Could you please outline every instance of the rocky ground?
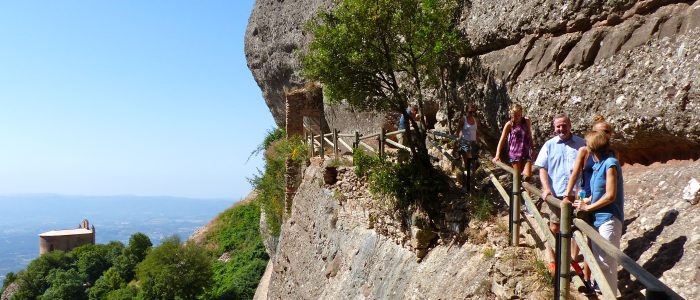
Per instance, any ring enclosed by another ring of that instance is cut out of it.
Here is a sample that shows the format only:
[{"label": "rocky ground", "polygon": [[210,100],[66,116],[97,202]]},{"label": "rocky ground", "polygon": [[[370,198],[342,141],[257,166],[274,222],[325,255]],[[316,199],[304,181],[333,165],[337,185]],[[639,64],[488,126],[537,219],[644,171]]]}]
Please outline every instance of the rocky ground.
[{"label": "rocky ground", "polygon": [[[351,299],[551,299],[551,291],[540,251],[531,246],[511,247],[507,245],[507,217],[502,214],[484,222],[466,218],[465,241],[438,237],[422,260],[417,259],[411,230],[390,217],[382,207],[381,201],[373,198],[367,191],[366,183],[354,176],[350,167],[340,167],[338,182],[332,185],[324,184],[321,164],[317,161],[306,169],[303,182],[294,200],[292,215],[283,226],[278,255],[272,259],[268,286],[261,285],[259,289],[267,292],[267,299],[297,299],[320,298]],[[626,197],[626,230],[623,236],[621,250],[688,300],[700,297],[698,286],[700,282],[700,244],[697,184],[691,183],[700,177],[700,161],[672,161],[647,167],[632,165],[624,166]],[[623,270],[620,274],[620,288],[624,299],[643,299],[643,287]],[[576,293],[575,298],[584,298]]]}]

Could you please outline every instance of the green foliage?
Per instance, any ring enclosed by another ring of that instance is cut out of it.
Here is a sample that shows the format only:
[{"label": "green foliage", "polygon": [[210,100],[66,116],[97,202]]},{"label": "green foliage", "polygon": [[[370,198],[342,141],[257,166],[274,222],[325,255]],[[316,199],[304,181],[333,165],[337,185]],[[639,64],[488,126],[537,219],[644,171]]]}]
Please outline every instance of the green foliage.
[{"label": "green foliage", "polygon": [[[423,99],[421,88],[439,82],[437,70],[448,53],[458,53],[462,45],[452,22],[458,8],[456,0],[343,0],[333,11],[322,11],[305,28],[315,36],[308,51],[301,56],[303,73],[307,78],[320,81],[324,84],[324,91],[332,101],[346,100],[353,106],[364,110],[401,111],[406,107],[409,98]],[[406,78],[406,82],[399,82],[398,78]]]},{"label": "green foliage", "polygon": [[42,300],[65,299],[74,299],[76,300],[87,299],[85,292],[85,288],[83,284],[86,281],[85,274],[80,273],[74,269],[65,270],[55,269],[50,271],[47,277],[50,287],[38,299]]},{"label": "green foliage", "polygon": [[208,232],[207,239],[215,242],[218,246],[213,255],[218,257],[225,252],[229,252],[230,258],[228,262],[214,261],[213,266],[213,285],[207,290],[205,298],[214,299],[249,299],[253,297],[258,283],[264,272],[269,257],[265,251],[259,229],[260,209],[256,202],[235,205],[218,216],[218,224]]},{"label": "green foliage", "polygon": [[95,283],[93,287],[89,288],[88,295],[90,300],[96,300],[105,298],[108,294],[112,292],[120,289],[126,287],[126,283],[119,273],[116,268],[112,267],[105,272]]},{"label": "green foliage", "polygon": [[[429,95],[426,90],[440,90],[446,101],[452,93],[445,92],[457,78],[458,60],[466,46],[460,39],[455,26],[460,10],[458,0],[343,0],[332,11],[322,11],[307,24],[306,28],[314,37],[306,52],[301,53],[302,75],[308,79],[321,82],[330,102],[345,101],[353,107],[364,111],[392,111],[404,114],[409,102],[417,102],[420,109],[424,108],[424,99]],[[414,121],[408,130],[418,133],[418,142],[410,144],[415,160],[421,160],[427,166],[427,150],[425,146],[425,134]],[[425,125],[426,120],[423,114],[422,120]]]},{"label": "green foliage", "polygon": [[49,276],[49,272],[56,270],[68,270],[73,262],[70,256],[62,251],[54,251],[45,254],[32,261],[25,270],[18,273],[17,281],[20,283],[18,291],[14,294],[14,299],[20,300],[27,299],[36,299],[46,291],[50,287]]},{"label": "green foliage", "polygon": [[393,196],[398,200],[397,204],[399,208],[406,208],[413,204],[417,204],[425,208],[436,203],[427,203],[426,200],[431,199],[441,190],[445,188],[445,184],[448,179],[445,174],[431,167],[426,167],[416,161],[401,162],[395,163],[376,157],[370,156],[360,149],[357,149],[353,154],[353,161],[355,165],[355,175],[366,177],[369,184],[370,191],[373,193]]},{"label": "green foliage", "polygon": [[106,295],[105,299],[108,300],[129,300],[136,299],[138,294],[138,290],[136,287],[130,286],[128,287],[124,287],[117,290],[111,292]]},{"label": "green foliage", "polygon": [[536,259],[533,259],[533,262],[529,265],[532,265],[538,280],[545,286],[546,286],[553,282],[553,279],[544,261]]},{"label": "green foliage", "polygon": [[129,282],[134,278],[136,265],[143,260],[150,249],[151,249],[152,243],[149,237],[142,233],[135,233],[130,238],[128,247],[124,250],[122,254],[115,259],[114,264],[115,272],[118,272],[120,276],[125,282]]},{"label": "green foliage", "polygon": [[472,199],[472,205],[471,214],[475,219],[483,221],[488,219],[493,216],[493,211],[495,207],[490,198],[486,196],[478,196]]},{"label": "green foliage", "polygon": [[133,256],[133,259],[140,262],[146,257],[147,252],[151,249],[152,243],[149,237],[144,234],[139,232],[132,235],[130,238],[128,247],[125,252],[127,254]]},{"label": "green foliage", "polygon": [[[69,254],[77,259],[75,264],[79,273],[84,276],[88,284],[91,285],[102,275],[102,273],[112,266],[113,261],[109,260],[114,257],[110,257],[111,249],[106,245],[83,245],[71,251]],[[120,248],[124,248],[122,244]]]},{"label": "green foliage", "polygon": [[358,147],[354,149],[353,154],[353,163],[355,167],[354,172],[356,176],[361,177],[366,176],[369,171],[377,165],[379,164],[379,158],[368,155],[363,149]]},{"label": "green foliage", "polygon": [[3,284],[1,289],[0,287],[0,296],[4,291],[5,289],[17,279],[17,274],[16,274],[13,272],[9,272],[5,275],[5,279],[3,280]]},{"label": "green foliage", "polygon": [[283,128],[278,127],[278,128],[271,129],[267,131],[267,134],[260,145],[251,153],[251,157],[258,155],[268,148],[274,141],[280,140],[286,137],[286,130]]},{"label": "green foliage", "polygon": [[292,162],[300,163],[308,159],[308,146],[299,138],[286,139],[279,136],[276,131],[270,131],[262,145],[268,144],[268,147],[265,153],[265,167],[264,171],[258,170],[258,174],[249,179],[249,181],[257,193],[256,201],[258,201],[266,214],[266,220],[272,235],[279,235],[284,212],[284,197],[286,188],[285,183],[286,160],[290,158]]},{"label": "green foliage", "polygon": [[492,248],[487,248],[483,250],[483,253],[486,258],[493,258],[495,256],[496,250]]},{"label": "green foliage", "polygon": [[178,237],[170,237],[163,241],[161,245],[152,249],[138,266],[136,273],[141,287],[139,296],[145,299],[196,299],[210,283],[211,277],[211,262],[203,248],[193,243],[182,244]]}]

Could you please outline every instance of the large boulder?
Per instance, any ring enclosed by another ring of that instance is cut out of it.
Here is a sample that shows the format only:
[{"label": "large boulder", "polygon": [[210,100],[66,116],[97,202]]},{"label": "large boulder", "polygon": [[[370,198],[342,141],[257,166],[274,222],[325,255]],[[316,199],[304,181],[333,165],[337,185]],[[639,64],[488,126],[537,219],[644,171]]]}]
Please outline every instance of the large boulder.
[{"label": "large boulder", "polygon": [[[700,120],[698,115],[700,74],[700,1],[644,0],[609,1],[603,0],[560,2],[555,0],[477,0],[463,1],[458,27],[470,49],[464,60],[473,71],[459,89],[459,95],[464,101],[476,103],[480,111],[482,122],[480,132],[489,149],[493,150],[507,117],[507,107],[514,102],[522,103],[533,123],[536,144],[541,146],[552,134],[551,118],[558,112],[566,112],[571,116],[576,132],[582,133],[590,128],[591,117],[595,114],[602,114],[612,123],[618,133],[614,139],[625,162],[647,164],[657,161],[700,157]],[[319,10],[333,7],[334,1],[327,0],[285,1],[257,0],[251,17],[246,35],[246,56],[251,70],[277,123],[284,125],[284,89],[303,85],[296,51],[307,46],[312,38],[303,31],[304,24]],[[344,109],[334,108],[338,122],[329,126],[343,130],[346,124],[373,124],[352,130],[370,131],[381,126],[386,128],[396,121],[387,116],[372,117],[370,122]]]}]

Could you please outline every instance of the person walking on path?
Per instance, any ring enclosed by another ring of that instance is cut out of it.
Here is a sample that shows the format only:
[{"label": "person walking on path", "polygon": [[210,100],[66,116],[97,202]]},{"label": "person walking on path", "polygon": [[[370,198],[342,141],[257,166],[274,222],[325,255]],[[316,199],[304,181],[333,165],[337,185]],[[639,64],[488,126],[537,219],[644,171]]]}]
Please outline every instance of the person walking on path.
[{"label": "person walking on path", "polygon": [[[624,191],[621,165],[610,150],[610,136],[602,132],[589,132],[586,136],[586,143],[588,150],[593,156],[596,162],[593,167],[593,173],[591,177],[591,194],[590,204],[580,200],[574,201],[574,206],[582,211],[593,212],[593,226],[597,229],[601,236],[619,249],[622,232],[622,222],[624,218]],[[604,252],[599,245],[593,244],[592,251],[595,258],[602,270],[606,280],[616,296],[618,295],[617,282],[617,261],[612,257]]]},{"label": "person walking on path", "polygon": [[[582,198],[591,198],[591,189],[590,185],[593,172],[593,167],[595,163],[593,156],[588,150],[588,146],[584,146],[579,149],[573,168],[571,176],[566,189],[564,199],[570,201]],[[594,115],[593,120],[592,131],[603,133],[610,138],[613,132],[612,125],[605,121],[604,117],[600,115]],[[591,271],[587,264],[583,262],[584,280],[588,282],[591,287],[590,281]],[[572,258],[574,262],[579,254],[578,247],[572,247]],[[574,189],[579,190],[581,196],[574,199],[569,196],[574,194]],[[585,291],[586,294],[591,294],[593,291]],[[588,214],[584,215],[588,220]]]},{"label": "person walking on path", "polygon": [[[414,104],[406,108],[406,114],[401,114],[399,121],[398,128],[400,130],[406,130],[410,124],[410,120],[407,120],[405,116],[408,115],[411,120],[415,121],[418,111],[418,106]],[[410,139],[406,138],[409,132],[398,133],[398,139],[400,144],[407,146]]]},{"label": "person walking on path", "polygon": [[[554,132],[557,135],[545,142],[534,164],[540,167],[539,174],[542,187],[542,199],[546,199],[550,195],[558,199],[566,201],[566,188],[569,182],[572,171],[573,165],[579,149],[585,145],[585,141],[580,137],[573,135],[571,131],[571,122],[569,118],[566,114],[558,114],[553,118]],[[560,213],[559,208],[546,202],[549,208],[550,230],[555,236],[559,233]],[[550,255],[550,263],[547,267],[552,274],[556,267],[554,253],[550,245],[546,243],[548,252]]]},{"label": "person walking on path", "polygon": [[[467,172],[466,179],[462,185],[467,187],[467,191],[470,191],[471,185],[471,179],[472,169],[476,164],[474,162],[478,157],[478,146],[477,142],[478,138],[478,134],[477,130],[478,126],[478,119],[476,115],[476,108],[473,104],[469,104],[467,111],[467,115],[462,117],[458,123],[457,132],[459,147],[459,151],[465,171]],[[460,174],[460,178],[464,175]]]},{"label": "person walking on path", "polygon": [[526,178],[532,176],[531,159],[532,148],[533,144],[532,141],[531,120],[523,116],[523,110],[521,105],[516,103],[511,106],[510,113],[511,119],[505,125],[502,132],[493,161],[501,161],[501,151],[507,137],[508,140],[508,150],[509,160],[516,172],[522,172]]}]

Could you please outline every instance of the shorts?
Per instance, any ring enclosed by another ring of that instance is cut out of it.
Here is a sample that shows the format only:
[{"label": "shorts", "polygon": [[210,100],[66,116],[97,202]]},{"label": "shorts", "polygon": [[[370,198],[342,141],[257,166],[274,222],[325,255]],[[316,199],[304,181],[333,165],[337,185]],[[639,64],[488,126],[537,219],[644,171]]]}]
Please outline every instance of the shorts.
[{"label": "shorts", "polygon": [[[559,224],[560,222],[561,209],[558,207],[551,204],[545,200],[545,204],[546,203],[549,210],[549,218],[550,224],[554,223]],[[560,200],[564,198],[562,197],[554,197]]]},{"label": "shorts", "polygon": [[470,158],[475,158],[478,156],[479,150],[479,146],[477,142],[475,141],[471,141],[464,139],[460,138],[459,143],[460,145],[458,150],[460,154],[466,154]]}]

